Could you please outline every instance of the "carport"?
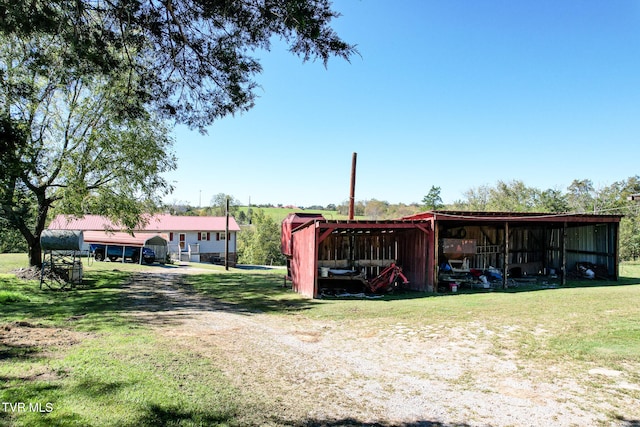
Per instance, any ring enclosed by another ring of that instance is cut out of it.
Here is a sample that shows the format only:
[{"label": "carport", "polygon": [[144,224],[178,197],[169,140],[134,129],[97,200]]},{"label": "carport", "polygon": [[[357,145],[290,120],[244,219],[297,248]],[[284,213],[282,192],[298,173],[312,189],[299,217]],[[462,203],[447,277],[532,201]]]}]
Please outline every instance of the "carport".
[{"label": "carport", "polygon": [[[155,253],[157,258],[164,261],[168,252],[168,236],[162,234],[138,232],[134,234],[123,232],[93,231],[84,231],[84,240],[85,244],[101,244],[107,246],[114,246],[121,247],[123,252],[122,263],[124,259],[125,246],[142,248],[145,247],[152,249]],[[139,261],[142,264],[142,255]]]}]

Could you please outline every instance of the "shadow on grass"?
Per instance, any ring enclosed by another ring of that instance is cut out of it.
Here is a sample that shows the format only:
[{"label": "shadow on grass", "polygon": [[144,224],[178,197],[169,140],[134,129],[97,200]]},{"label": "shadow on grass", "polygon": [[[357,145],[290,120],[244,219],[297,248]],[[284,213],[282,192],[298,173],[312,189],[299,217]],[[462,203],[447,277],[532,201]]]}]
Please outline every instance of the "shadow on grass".
[{"label": "shadow on grass", "polygon": [[143,416],[136,421],[136,426],[147,426],[151,427],[160,426],[177,426],[184,425],[205,426],[228,425],[234,425],[233,420],[233,414],[201,411],[192,411],[184,410],[179,408],[156,405],[150,405]]},{"label": "shadow on grass", "polygon": [[34,346],[18,345],[14,345],[6,343],[0,340],[0,363],[5,360],[12,359],[20,360],[21,359],[28,359],[40,352],[39,348]]},{"label": "shadow on grass", "polygon": [[[0,328],[8,331],[15,327],[42,328],[58,327],[91,331],[128,325],[132,322],[119,315],[123,308],[121,293],[122,284],[126,281],[127,274],[110,272],[94,273],[79,286],[66,291],[53,291],[39,288],[39,281],[24,281],[16,279],[3,283],[4,286],[28,296],[28,299],[20,300],[0,305]],[[12,345],[7,335],[0,332],[0,359],[11,359],[26,358],[38,353],[38,347],[24,347]]]},{"label": "shadow on grass", "polygon": [[83,380],[73,387],[73,395],[79,394],[80,395],[84,395],[88,397],[98,399],[106,395],[114,394],[121,389],[130,386],[130,383],[119,381],[101,381],[94,378],[90,380]]},{"label": "shadow on grass", "polygon": [[187,276],[183,277],[184,284],[188,288],[199,294],[207,296],[227,310],[245,314],[260,313],[294,313],[310,309],[319,302],[318,301],[306,298],[294,292],[289,288],[283,286],[283,279],[281,274],[230,273],[228,274],[211,274]]},{"label": "shadow on grass", "polygon": [[295,427],[333,427],[348,426],[371,427],[448,427],[452,426],[461,427],[470,427],[470,424],[462,423],[457,423],[453,424],[449,423],[444,423],[439,421],[421,420],[397,423],[377,422],[364,422],[351,418],[344,418],[340,419],[325,420],[315,419],[309,419],[297,421],[271,420],[277,425],[285,425]]}]

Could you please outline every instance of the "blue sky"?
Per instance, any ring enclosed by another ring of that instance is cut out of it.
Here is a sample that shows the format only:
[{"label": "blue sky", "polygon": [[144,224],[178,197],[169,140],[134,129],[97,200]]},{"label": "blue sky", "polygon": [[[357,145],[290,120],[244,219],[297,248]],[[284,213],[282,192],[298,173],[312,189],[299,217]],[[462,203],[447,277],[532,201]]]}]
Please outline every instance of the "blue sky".
[{"label": "blue sky", "polygon": [[432,186],[439,186],[445,203],[464,198],[464,191],[502,181],[520,180],[532,188],[564,190],[575,179],[590,179],[597,188],[637,175],[640,134],[640,0],[501,0],[472,1],[464,0],[343,0],[334,2],[334,9],[343,14],[332,25],[344,40],[357,45],[360,54],[349,61],[333,58],[326,69],[321,62],[303,62],[288,52],[285,45],[275,42],[270,52],[259,52],[264,71],[255,78],[261,86],[255,108],[246,113],[223,119],[210,126],[206,136],[179,126],[174,132],[178,169],[166,176],[177,188],[165,201],[207,205],[214,194],[228,193],[244,204],[270,203],[301,206],[339,204],[348,200],[352,153],[357,152],[356,200],[378,199],[392,203],[419,203]]}]

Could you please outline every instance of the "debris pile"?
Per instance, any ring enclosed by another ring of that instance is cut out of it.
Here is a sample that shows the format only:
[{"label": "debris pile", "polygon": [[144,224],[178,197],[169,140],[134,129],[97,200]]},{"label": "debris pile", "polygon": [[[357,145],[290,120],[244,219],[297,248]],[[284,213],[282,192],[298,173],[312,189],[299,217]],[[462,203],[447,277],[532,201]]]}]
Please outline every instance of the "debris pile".
[{"label": "debris pile", "polygon": [[11,271],[11,273],[16,275],[17,278],[24,280],[40,280],[41,276],[41,269],[35,266],[33,267],[21,268]]}]

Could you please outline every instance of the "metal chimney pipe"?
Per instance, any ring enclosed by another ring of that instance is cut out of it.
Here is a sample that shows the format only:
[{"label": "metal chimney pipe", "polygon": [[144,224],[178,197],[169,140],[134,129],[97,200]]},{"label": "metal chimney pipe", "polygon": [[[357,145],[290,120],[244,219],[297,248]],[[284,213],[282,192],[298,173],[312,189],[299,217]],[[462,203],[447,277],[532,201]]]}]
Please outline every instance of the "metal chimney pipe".
[{"label": "metal chimney pipe", "polygon": [[349,207],[348,218],[349,220],[353,220],[355,215],[355,191],[356,169],[357,154],[358,153],[354,152],[352,158],[351,178],[350,189]]}]

